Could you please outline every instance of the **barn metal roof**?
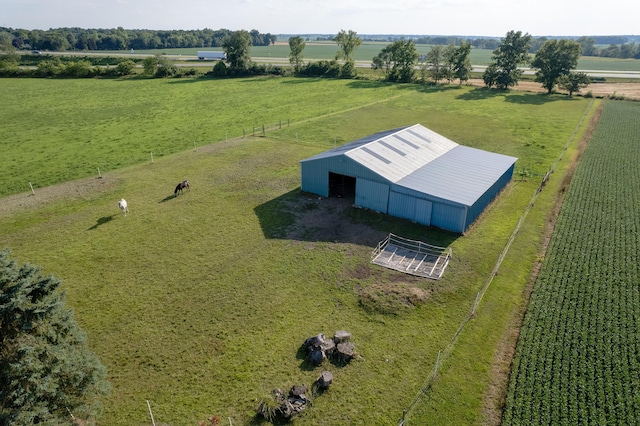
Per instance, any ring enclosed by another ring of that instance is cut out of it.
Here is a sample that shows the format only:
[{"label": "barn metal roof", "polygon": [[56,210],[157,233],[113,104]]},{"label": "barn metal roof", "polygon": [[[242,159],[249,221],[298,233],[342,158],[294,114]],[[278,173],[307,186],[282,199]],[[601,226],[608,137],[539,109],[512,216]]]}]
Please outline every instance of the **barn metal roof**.
[{"label": "barn metal roof", "polygon": [[470,206],[498,179],[514,164],[517,158],[462,146],[439,134],[419,124],[380,132],[349,143],[302,161],[308,161],[343,155],[364,166],[389,181],[407,188]]},{"label": "barn metal roof", "polygon": [[400,186],[465,205],[471,207],[515,162],[517,158],[459,145],[436,159],[395,183]]}]

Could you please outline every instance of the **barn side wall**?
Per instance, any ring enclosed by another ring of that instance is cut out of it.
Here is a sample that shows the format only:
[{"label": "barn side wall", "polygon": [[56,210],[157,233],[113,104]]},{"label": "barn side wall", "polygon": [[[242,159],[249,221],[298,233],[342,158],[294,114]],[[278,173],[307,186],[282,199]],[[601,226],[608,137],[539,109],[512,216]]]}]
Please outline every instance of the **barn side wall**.
[{"label": "barn side wall", "polygon": [[[375,182],[387,183],[380,176],[363,166],[344,156],[334,156],[307,161],[301,161],[301,190],[307,192],[325,197],[329,197],[329,172],[357,178],[356,188],[359,186],[357,180],[363,179]],[[370,207],[362,205],[362,207]],[[386,207],[384,211],[386,214]]]},{"label": "barn side wall", "polygon": [[435,197],[400,186],[392,185],[389,198],[389,214],[398,217],[408,219],[427,226],[432,226],[454,232],[462,233],[465,229],[466,216],[468,215],[467,207],[450,201]]},{"label": "barn side wall", "polygon": [[514,163],[476,202],[470,208],[464,226],[464,231],[476,220],[507,184],[511,181],[515,165]]},{"label": "barn side wall", "polygon": [[366,208],[383,213],[388,213],[389,195],[389,185],[379,182],[375,182],[367,179],[357,178],[356,185],[355,205]]}]

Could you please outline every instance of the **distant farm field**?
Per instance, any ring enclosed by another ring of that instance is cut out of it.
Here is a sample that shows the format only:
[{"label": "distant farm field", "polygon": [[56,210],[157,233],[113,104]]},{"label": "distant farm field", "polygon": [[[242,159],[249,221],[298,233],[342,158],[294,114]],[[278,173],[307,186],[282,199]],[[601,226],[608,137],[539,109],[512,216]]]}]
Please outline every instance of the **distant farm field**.
[{"label": "distant farm field", "polygon": [[[636,71],[640,71],[640,59],[625,59],[582,56],[579,60],[577,68],[581,70]],[[308,42],[303,53],[304,61],[330,60],[334,59],[338,48],[336,44],[331,42]],[[271,46],[252,46],[250,52],[251,56],[257,58],[281,58],[286,62],[290,52],[288,43],[279,43]],[[359,61],[366,61],[371,62],[373,58],[379,54],[381,50],[392,42],[364,42],[354,51],[354,60]],[[470,59],[472,64],[478,66],[484,66],[489,64],[493,53],[493,49],[483,49],[471,48]],[[155,54],[160,52],[169,55],[176,55],[195,56],[198,50],[222,50],[219,48],[185,49],[140,50],[135,52],[142,54]],[[416,49],[420,55],[430,52],[432,45],[417,44]]]},{"label": "distant farm field", "polygon": [[[238,425],[268,424],[255,416],[255,407],[272,389],[313,382],[325,368],[334,374],[334,384],[294,422],[301,425],[396,424],[422,391],[441,351],[449,355],[442,358],[437,380],[408,417],[407,424],[485,424],[488,389],[493,385],[491,371],[515,310],[525,302],[523,293],[538,258],[548,214],[598,100],[518,92],[502,93],[474,87],[430,88],[369,82],[283,78],[227,81],[191,80],[70,81],[62,80],[1,80],[7,92],[1,112],[12,124],[0,140],[13,155],[1,178],[27,174],[36,184],[35,195],[19,186],[0,199],[0,240],[21,262],[34,262],[63,280],[68,302],[94,350],[108,369],[112,390],[99,425],[149,424],[148,400],[157,424],[190,425],[215,414]],[[464,237],[439,231],[300,192],[300,160],[371,133],[414,123],[422,124],[462,144],[518,157],[514,180]],[[419,279],[369,264],[372,248],[389,232],[453,248],[453,259],[444,277],[438,281]],[[306,338],[322,332],[330,336],[337,330],[350,331],[359,357],[347,365],[310,366],[299,349]],[[449,348],[545,173],[562,156],[550,181],[536,202],[472,320]],[[291,119],[282,128],[242,138],[239,128]],[[182,179],[190,179],[192,190],[174,198],[173,187]],[[130,214],[122,217],[115,202],[124,196],[130,204]],[[79,173],[72,165],[77,158],[89,165]],[[101,179],[92,168],[104,164]]]},{"label": "distant farm field", "polygon": [[640,385],[640,304],[638,244],[640,240],[640,219],[637,196],[640,192],[640,177],[637,172],[637,165],[640,161],[638,142],[640,138],[640,103],[610,101],[605,103],[599,124],[579,164],[568,192],[524,321],[514,365],[504,420],[508,424],[635,424],[640,416],[640,401],[635,391]]}]

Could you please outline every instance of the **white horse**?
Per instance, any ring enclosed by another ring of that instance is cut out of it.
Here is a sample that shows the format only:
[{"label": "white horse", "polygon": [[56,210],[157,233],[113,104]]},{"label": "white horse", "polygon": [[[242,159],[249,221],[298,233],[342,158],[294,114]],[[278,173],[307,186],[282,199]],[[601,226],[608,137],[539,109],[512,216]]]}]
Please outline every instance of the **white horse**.
[{"label": "white horse", "polygon": [[118,203],[118,207],[125,217],[128,212],[128,207],[127,203],[125,199],[121,199]]}]

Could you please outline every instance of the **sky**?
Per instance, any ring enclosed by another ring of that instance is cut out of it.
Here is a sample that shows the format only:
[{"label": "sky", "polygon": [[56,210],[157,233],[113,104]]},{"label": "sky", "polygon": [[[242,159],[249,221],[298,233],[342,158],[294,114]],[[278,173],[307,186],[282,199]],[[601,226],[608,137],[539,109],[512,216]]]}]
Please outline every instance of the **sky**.
[{"label": "sky", "polygon": [[528,0],[340,0],[45,0],[0,0],[0,26],[17,29],[48,29],[61,27],[147,29],[156,30],[187,30],[202,29],[257,30],[261,33],[282,34],[336,34],[341,30],[351,30],[359,34],[399,34],[482,36],[501,37],[512,30],[539,36],[628,35],[640,35],[640,6],[637,0]]}]

